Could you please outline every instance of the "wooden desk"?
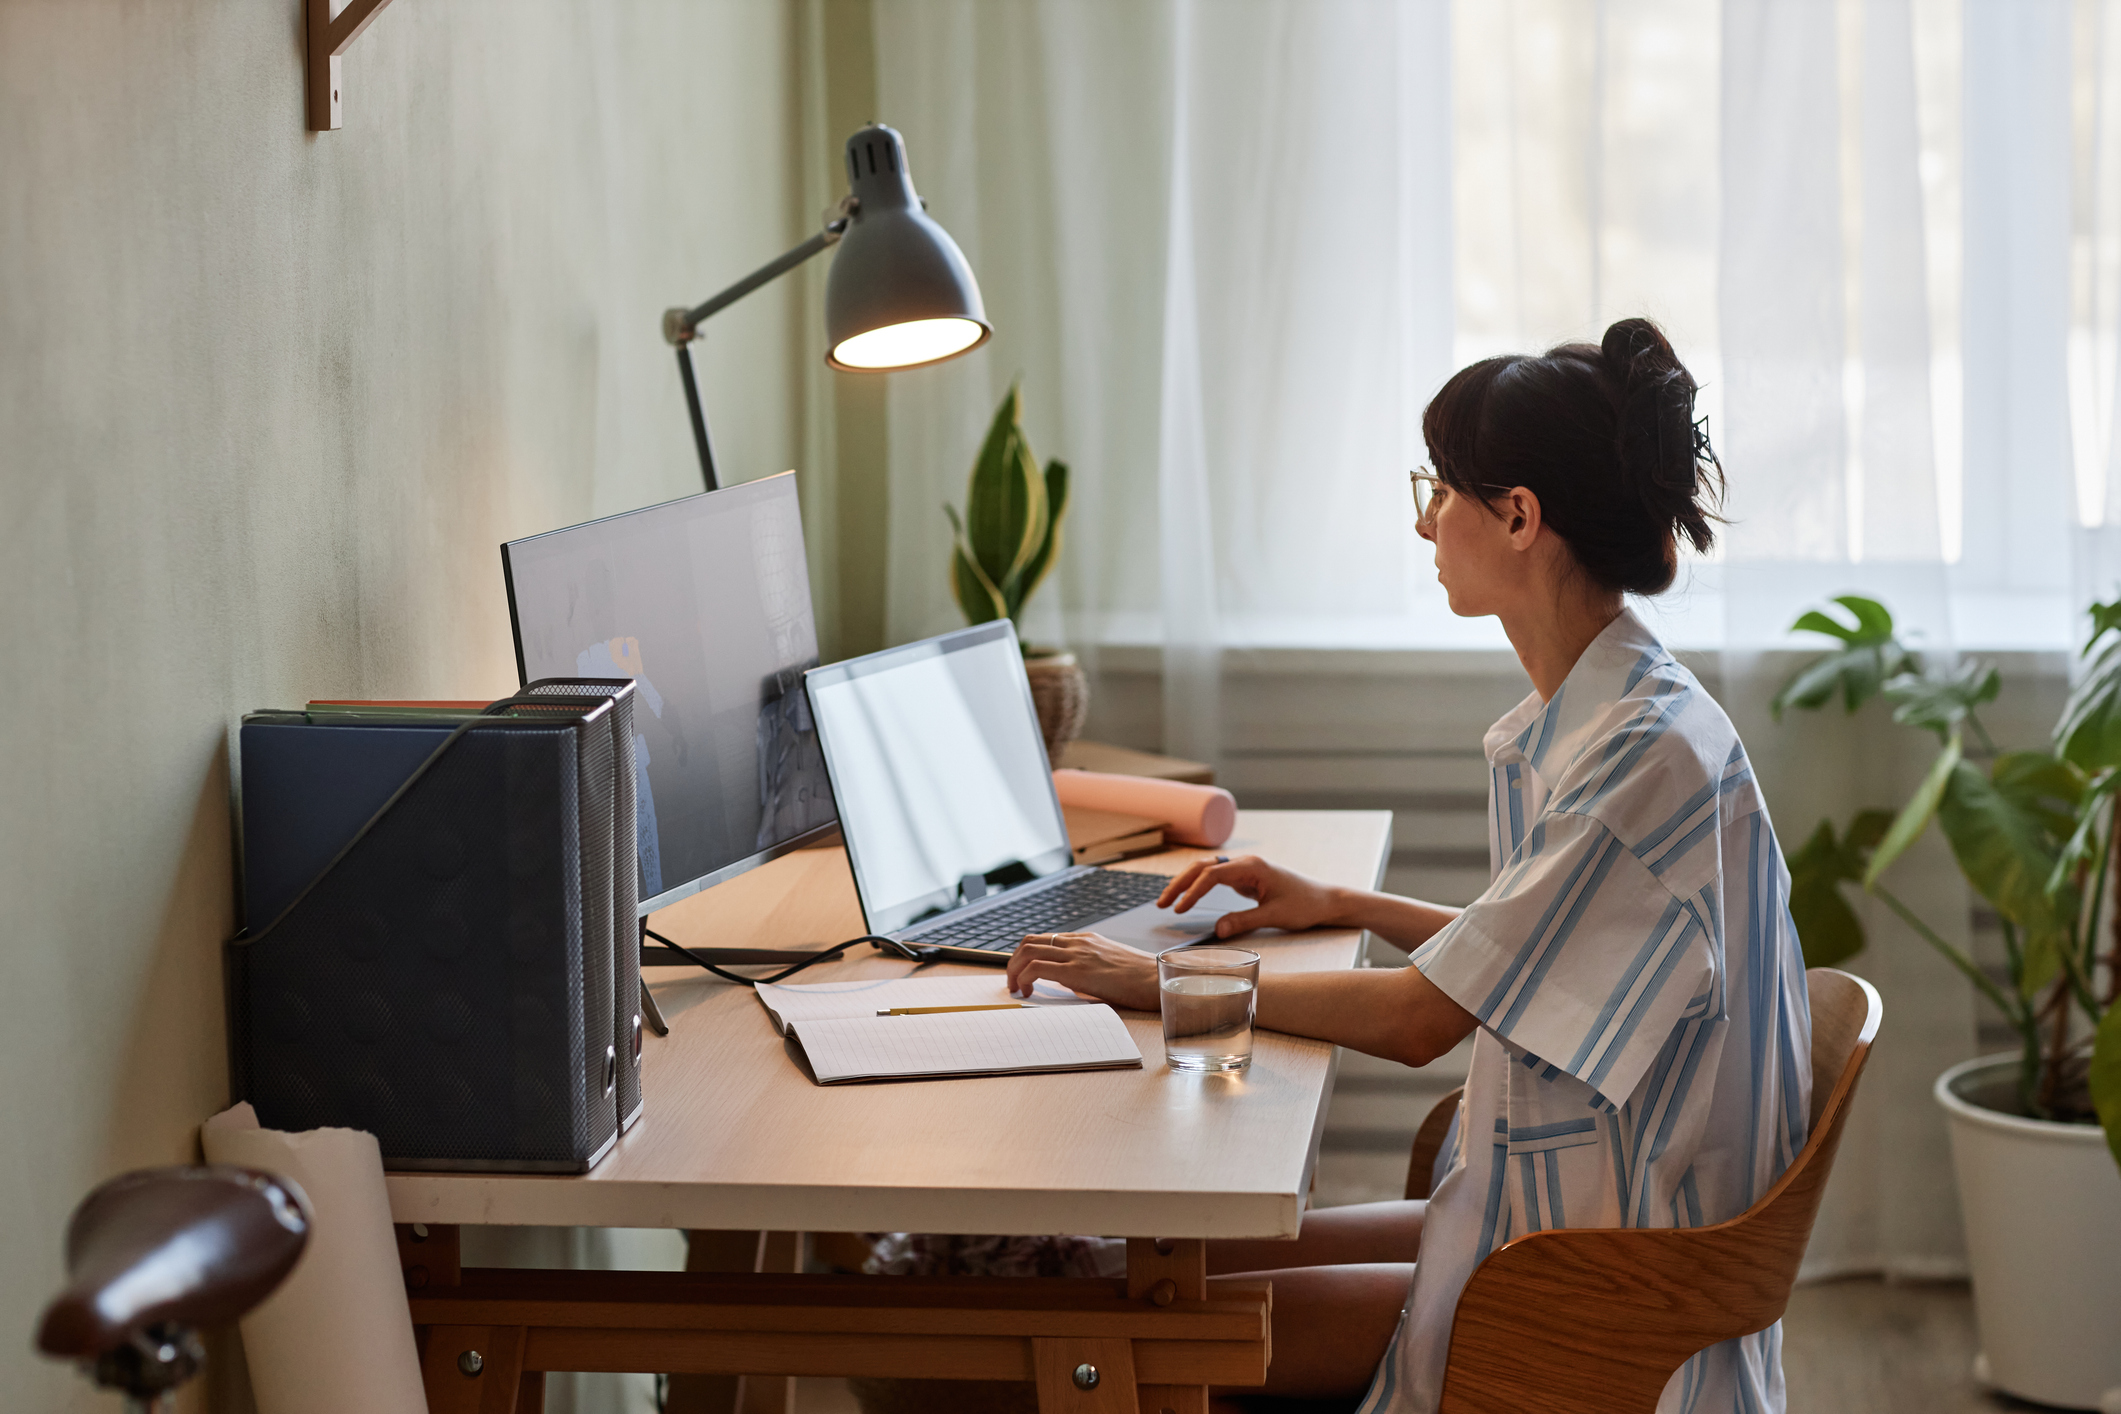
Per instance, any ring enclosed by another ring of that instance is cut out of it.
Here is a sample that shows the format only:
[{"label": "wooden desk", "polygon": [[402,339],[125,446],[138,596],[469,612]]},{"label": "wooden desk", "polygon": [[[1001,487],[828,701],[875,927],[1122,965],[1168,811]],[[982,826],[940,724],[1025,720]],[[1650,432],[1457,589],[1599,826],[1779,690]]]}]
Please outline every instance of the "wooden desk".
[{"label": "wooden desk", "polygon": [[[644,1118],[588,1176],[399,1173],[388,1178],[394,1220],[438,1229],[413,1306],[415,1323],[432,1326],[425,1349],[431,1410],[515,1411],[518,1371],[598,1369],[747,1374],[888,1375],[1037,1380],[1042,1410],[1135,1411],[1137,1381],[1155,1409],[1204,1410],[1206,1383],[1255,1383],[1265,1375],[1267,1291],[1206,1284],[1204,1238],[1296,1235],[1332,1086],[1336,1051],[1327,1044],[1264,1032],[1242,1077],[1179,1076],[1162,1065],[1160,1021],[1151,1014],[1124,1014],[1146,1061],[1141,1070],[833,1087],[811,1084],[749,990],[665,968],[650,975],[672,1034],[647,1044]],[[1093,1233],[1131,1238],[1127,1282],[561,1272],[457,1272],[447,1255],[451,1225],[468,1223],[728,1229],[1032,1234]],[[661,912],[656,931],[696,945],[822,946],[862,931],[845,857],[835,848],[794,854]],[[1388,812],[1243,812],[1224,853],[1257,852],[1329,882],[1374,888],[1390,848]],[[1362,934],[1324,931],[1256,938],[1267,972],[1359,966]],[[802,980],[904,975],[908,966],[865,949]],[[1186,848],[1116,866],[1169,874],[1205,852]],[[480,1376],[457,1373],[463,1343],[484,1341]],[[1071,1372],[1088,1362],[1106,1373],[1091,1389],[1078,1389]]]}]

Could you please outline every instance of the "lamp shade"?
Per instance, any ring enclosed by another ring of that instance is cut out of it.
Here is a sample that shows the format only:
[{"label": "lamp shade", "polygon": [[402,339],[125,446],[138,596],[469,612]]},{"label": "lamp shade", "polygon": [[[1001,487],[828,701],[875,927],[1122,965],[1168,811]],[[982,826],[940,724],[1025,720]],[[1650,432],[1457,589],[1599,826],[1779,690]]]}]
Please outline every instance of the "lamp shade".
[{"label": "lamp shade", "polygon": [[925,213],[913,188],[901,134],[888,126],[874,125],[856,132],[847,142],[846,155],[851,191],[859,203],[838,246],[828,280],[825,308],[829,365],[839,369],[873,371],[911,367],[945,360],[978,347],[991,336],[974,273],[951,237]]}]

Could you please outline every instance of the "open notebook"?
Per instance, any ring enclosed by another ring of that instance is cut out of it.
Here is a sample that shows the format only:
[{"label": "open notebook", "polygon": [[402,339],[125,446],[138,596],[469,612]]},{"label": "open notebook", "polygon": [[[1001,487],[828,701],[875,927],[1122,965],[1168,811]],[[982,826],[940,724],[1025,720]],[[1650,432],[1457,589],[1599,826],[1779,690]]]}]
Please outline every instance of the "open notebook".
[{"label": "open notebook", "polygon": [[[761,984],[755,991],[779,1033],[797,1038],[820,1085],[865,1080],[1006,1074],[1141,1066],[1142,1056],[1113,1008],[1042,983],[1029,1000],[1009,996],[1002,978],[988,976],[896,979],[800,985]],[[990,1007],[1003,1009],[879,1015],[895,1008]]]}]

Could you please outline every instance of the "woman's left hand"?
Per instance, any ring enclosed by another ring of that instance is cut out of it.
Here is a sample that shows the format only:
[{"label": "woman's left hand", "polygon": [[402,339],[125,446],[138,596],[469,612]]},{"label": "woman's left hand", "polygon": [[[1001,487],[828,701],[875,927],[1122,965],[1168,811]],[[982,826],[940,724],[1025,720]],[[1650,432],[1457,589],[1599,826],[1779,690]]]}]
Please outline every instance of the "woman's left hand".
[{"label": "woman's left hand", "polygon": [[1029,996],[1035,981],[1048,980],[1123,1008],[1153,1012],[1161,1010],[1156,959],[1151,955],[1091,932],[1028,935],[1011,956],[1006,979],[1011,994]]}]

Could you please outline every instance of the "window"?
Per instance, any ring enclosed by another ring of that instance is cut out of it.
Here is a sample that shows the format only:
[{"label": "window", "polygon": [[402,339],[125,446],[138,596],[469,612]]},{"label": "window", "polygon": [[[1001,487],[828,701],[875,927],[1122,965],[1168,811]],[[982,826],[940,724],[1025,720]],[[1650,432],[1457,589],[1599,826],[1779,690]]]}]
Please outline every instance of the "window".
[{"label": "window", "polygon": [[1625,313],[1659,318],[1697,374],[1733,489],[1727,540],[1658,610],[1672,639],[1691,647],[1768,645],[1806,603],[1853,588],[1887,597],[1935,641],[1974,647],[2064,647],[2083,603],[2121,588],[2121,488],[2113,432],[2121,287],[2121,10],[2114,0],[1270,0],[1063,0],[1008,7],[888,0],[878,7],[879,106],[908,132],[917,180],[979,270],[998,335],[988,351],[891,394],[892,634],[905,638],[949,626],[946,525],[918,509],[956,496],[992,400],[1021,373],[1034,444],[1074,465],[1079,491],[1057,592],[1044,595],[1049,637],[1194,645],[1501,646],[1495,626],[1450,619],[1412,526],[1403,472],[1421,459],[1419,406],[1450,369],[1487,354],[1591,337]]}]

